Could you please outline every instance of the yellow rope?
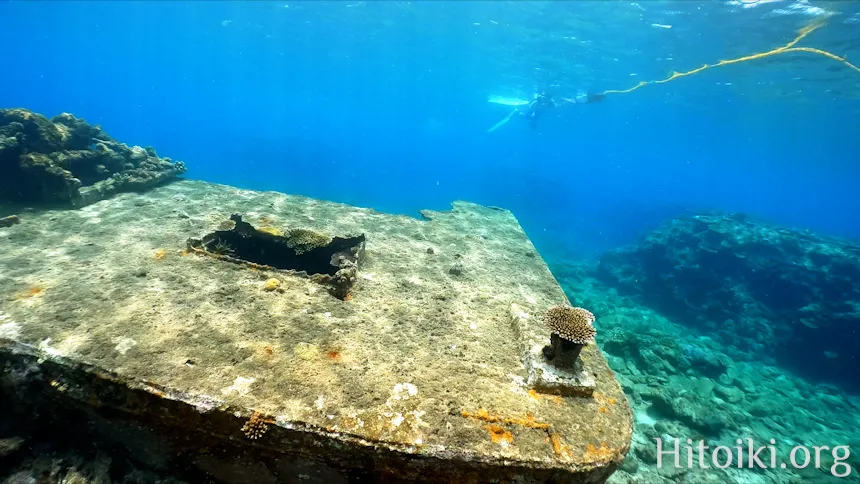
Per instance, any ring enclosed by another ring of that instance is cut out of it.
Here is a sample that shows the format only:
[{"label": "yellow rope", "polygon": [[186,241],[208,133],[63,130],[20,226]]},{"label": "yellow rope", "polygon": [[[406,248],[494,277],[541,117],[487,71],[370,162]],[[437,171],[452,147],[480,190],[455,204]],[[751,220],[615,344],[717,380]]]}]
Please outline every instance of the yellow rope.
[{"label": "yellow rope", "polygon": [[675,79],[695,74],[711,68],[739,63],[791,52],[807,52],[823,56],[839,62],[860,74],[860,67],[848,62],[845,57],[840,57],[830,52],[815,48],[809,47],[793,47],[799,42],[811,33],[825,25],[825,22],[821,21],[810,24],[800,30],[797,37],[785,45],[765,52],[757,53],[733,59],[719,61],[715,64],[705,64],[700,67],[684,72],[674,72],[668,77],[664,79],[651,81],[642,81],[630,88],[623,90],[606,90],[601,94],[607,94],[628,93],[650,84],[660,84],[669,82]]}]

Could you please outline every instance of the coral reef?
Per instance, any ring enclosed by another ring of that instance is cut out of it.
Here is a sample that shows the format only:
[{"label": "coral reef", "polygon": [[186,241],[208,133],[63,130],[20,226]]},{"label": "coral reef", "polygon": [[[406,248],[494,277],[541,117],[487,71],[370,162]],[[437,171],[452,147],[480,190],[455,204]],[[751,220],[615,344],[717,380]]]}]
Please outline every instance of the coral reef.
[{"label": "coral reef", "polygon": [[51,119],[24,109],[0,109],[0,197],[0,201],[69,205],[78,207],[92,203],[120,192],[145,190],[180,175],[186,171],[185,164],[166,158],[159,158],[153,148],[129,147],[112,139],[97,126],[92,126],[70,114],[64,113]]},{"label": "coral reef", "polygon": [[853,468],[851,479],[855,478],[860,462],[855,450],[860,443],[855,434],[860,421],[860,397],[846,393],[835,385],[810,381],[785,371],[771,361],[763,361],[760,351],[722,343],[704,326],[684,326],[681,319],[671,320],[638,302],[638,297],[626,297],[590,276],[596,272],[596,265],[549,261],[550,265],[572,302],[593,309],[601,316],[595,323],[601,336],[598,343],[607,357],[634,409],[635,431],[631,450],[620,470],[610,478],[609,484],[727,483],[785,484],[807,482],[836,484],[847,480],[829,475],[833,460],[829,451],[822,452],[822,462],[817,470],[812,464],[803,469],[795,468],[739,469],[735,466],[724,469],[666,465],[665,454],[662,468],[657,466],[656,438],[704,441],[712,450],[716,445],[734,446],[739,438],[750,438],[761,444],[775,438],[778,458],[784,462],[794,445],[815,446],[849,445],[852,452],[845,462]]},{"label": "coral reef", "polygon": [[719,342],[773,358],[782,365],[808,377],[837,380],[848,385],[860,382],[860,361],[852,357],[860,352],[860,340],[856,336],[860,321],[860,246],[844,240],[827,238],[754,221],[743,215],[698,215],[671,221],[647,236],[637,245],[612,251],[601,258],[596,274],[601,281],[672,318],[704,330]]}]

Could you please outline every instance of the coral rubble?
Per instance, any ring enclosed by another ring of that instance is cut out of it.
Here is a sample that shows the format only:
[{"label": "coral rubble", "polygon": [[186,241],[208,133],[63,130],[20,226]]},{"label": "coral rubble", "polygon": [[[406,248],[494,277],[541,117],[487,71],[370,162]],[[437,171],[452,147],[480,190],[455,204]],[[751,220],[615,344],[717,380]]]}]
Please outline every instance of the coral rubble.
[{"label": "coral rubble", "polygon": [[608,252],[601,259],[596,273],[601,280],[666,315],[705,330],[722,343],[759,353],[811,378],[839,379],[842,383],[860,382],[860,362],[851,356],[860,354],[860,340],[856,336],[860,321],[860,247],[847,241],[822,237],[756,222],[743,215],[699,215],[672,221],[647,236],[638,245]]},{"label": "coral rubble", "polygon": [[14,215],[4,217],[0,218],[0,228],[4,228],[12,226],[21,223],[18,217]]},{"label": "coral rubble", "polygon": [[187,171],[183,162],[173,162],[170,158],[159,158],[153,148],[129,147],[112,139],[97,126],[92,126],[70,114],[64,113],[51,119],[24,109],[0,109],[0,201],[58,204],[78,207],[92,203],[120,192],[145,190],[178,176]]}]

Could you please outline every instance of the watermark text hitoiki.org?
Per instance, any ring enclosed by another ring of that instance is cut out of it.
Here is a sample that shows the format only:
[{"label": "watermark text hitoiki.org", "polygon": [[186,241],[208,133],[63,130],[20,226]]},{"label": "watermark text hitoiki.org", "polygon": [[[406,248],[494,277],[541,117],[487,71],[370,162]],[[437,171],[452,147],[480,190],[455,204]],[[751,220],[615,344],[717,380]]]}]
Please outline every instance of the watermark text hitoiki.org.
[{"label": "watermark text hitoiki.org", "polygon": [[804,469],[811,466],[817,469],[828,466],[830,474],[840,478],[849,476],[852,472],[851,466],[845,462],[850,456],[850,448],[846,445],[795,446],[789,449],[778,448],[774,439],[770,439],[767,445],[759,445],[751,438],[737,439],[735,446],[709,446],[703,441],[656,438],[658,467],[668,466],[707,469],[712,468],[725,469],[730,467],[752,469]]}]

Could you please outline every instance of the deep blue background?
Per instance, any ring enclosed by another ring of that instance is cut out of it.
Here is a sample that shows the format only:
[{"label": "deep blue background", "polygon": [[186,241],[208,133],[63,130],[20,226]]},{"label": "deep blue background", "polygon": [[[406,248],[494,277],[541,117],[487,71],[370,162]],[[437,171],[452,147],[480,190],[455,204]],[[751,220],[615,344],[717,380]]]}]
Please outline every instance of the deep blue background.
[{"label": "deep blue background", "polygon": [[[555,90],[568,97],[576,86],[599,90],[628,88],[638,81],[785,44],[809,18],[769,18],[751,9],[710,13],[711,17],[696,20],[697,2],[643,4],[642,13],[580,1],[539,7],[516,3],[482,2],[454,4],[363,2],[149,2],[0,2],[0,26],[4,71],[0,79],[0,106],[23,107],[51,116],[67,111],[101,126],[120,142],[154,146],[160,155],[187,162],[190,177],[248,188],[284,191],[415,215],[422,208],[443,209],[458,198],[512,209],[535,242],[549,256],[592,254],[628,242],[666,218],[690,210],[713,209],[743,211],[781,223],[860,238],[858,100],[846,95],[860,86],[860,75],[822,57],[800,54],[724,67],[667,83],[609,96],[605,103],[561,108],[533,131],[516,119],[492,134],[484,131],[508,113],[508,108],[487,102],[487,96],[508,88],[524,90],[563,79]],[[834,24],[803,42],[826,48],[849,48],[850,25]],[[604,26],[579,20],[602,15]],[[672,29],[653,27],[651,23],[676,23]],[[718,18],[726,28],[709,33]]]}]

